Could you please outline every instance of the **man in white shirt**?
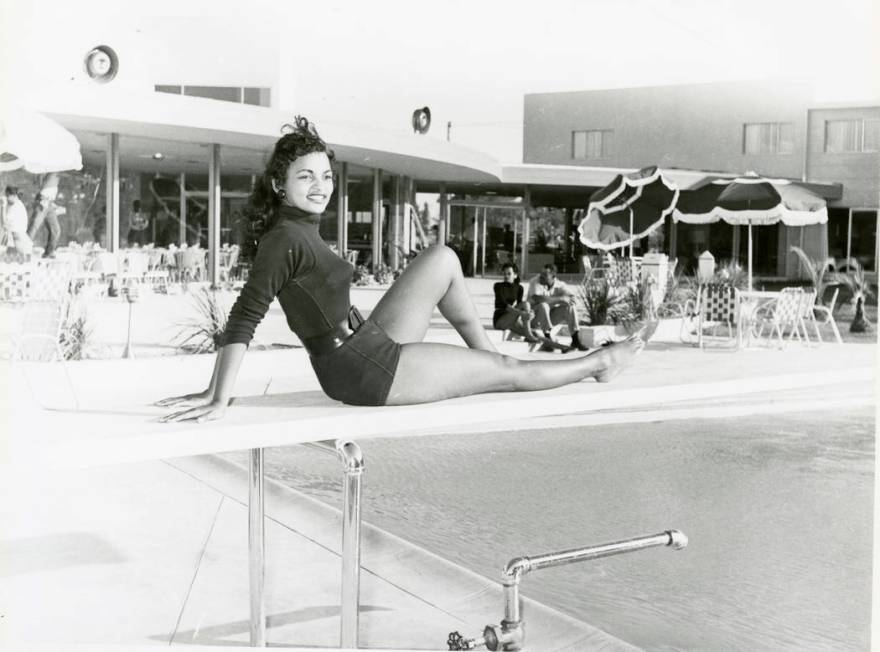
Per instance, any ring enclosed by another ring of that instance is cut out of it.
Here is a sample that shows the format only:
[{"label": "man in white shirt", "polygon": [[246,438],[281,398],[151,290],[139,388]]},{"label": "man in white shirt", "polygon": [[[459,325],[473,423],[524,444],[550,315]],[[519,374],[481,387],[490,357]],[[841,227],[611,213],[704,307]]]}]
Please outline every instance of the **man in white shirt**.
[{"label": "man in white shirt", "polygon": [[[566,324],[572,334],[572,347],[581,350],[588,350],[579,340],[579,320],[573,291],[567,284],[556,278],[556,265],[545,265],[539,276],[533,278],[529,284],[527,299],[534,309],[535,315],[531,326],[539,328],[544,332],[545,337],[550,338],[550,332],[553,326],[559,324]],[[541,351],[554,350],[549,345],[541,346]]]},{"label": "man in white shirt", "polygon": [[28,255],[32,253],[33,245],[27,233],[28,218],[26,209],[18,194],[18,188],[8,185],[5,190],[5,197],[7,205],[3,226],[9,235],[13,247],[19,254]]}]

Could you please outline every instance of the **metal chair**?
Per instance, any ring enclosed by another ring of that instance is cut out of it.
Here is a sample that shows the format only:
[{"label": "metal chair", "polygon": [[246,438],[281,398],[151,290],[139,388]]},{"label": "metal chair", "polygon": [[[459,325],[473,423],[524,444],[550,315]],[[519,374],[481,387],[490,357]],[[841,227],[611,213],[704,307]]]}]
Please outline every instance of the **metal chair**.
[{"label": "metal chair", "polygon": [[[31,279],[30,291],[23,314],[20,332],[15,342],[11,359],[13,365],[24,361],[43,362],[60,362],[75,402],[78,406],[75,389],[66,365],[66,357],[61,345],[61,334],[68,316],[70,294],[69,289],[73,271],[69,261],[49,261],[34,268]],[[36,392],[25,372],[24,376],[36,401],[47,407],[41,400],[41,394]]]},{"label": "metal chair", "polygon": [[820,305],[813,305],[807,317],[813,324],[818,341],[821,343],[822,341],[819,325],[830,325],[838,344],[842,344],[843,341],[833,315],[834,310],[840,289],[836,287],[828,306]]},{"label": "metal chair", "polygon": [[780,345],[784,345],[785,341],[784,336],[787,331],[789,342],[795,338],[802,342],[801,326],[806,332],[806,327],[803,321],[803,306],[806,293],[799,287],[794,288],[784,288],[777,299],[766,304],[759,309],[761,322],[757,337],[761,337],[766,326],[770,327],[769,338],[773,338],[774,334],[778,336]]},{"label": "metal chair", "polygon": [[206,271],[206,263],[205,258],[207,251],[200,249],[193,248],[176,251],[174,255],[178,274],[178,280],[181,282],[202,280]]},{"label": "metal chair", "polygon": [[238,245],[233,245],[227,250],[220,252],[220,282],[229,282],[232,277],[232,271],[237,265],[240,252],[240,249]]},{"label": "metal chair", "polygon": [[727,326],[729,338],[733,343],[735,348],[739,348],[736,326],[738,311],[738,296],[736,288],[728,284],[720,284],[711,283],[700,286],[698,304],[695,311],[697,318],[697,339],[698,345],[701,349],[705,348],[706,341],[704,331],[707,326],[712,326],[712,337],[716,337],[717,328],[722,324]]}]

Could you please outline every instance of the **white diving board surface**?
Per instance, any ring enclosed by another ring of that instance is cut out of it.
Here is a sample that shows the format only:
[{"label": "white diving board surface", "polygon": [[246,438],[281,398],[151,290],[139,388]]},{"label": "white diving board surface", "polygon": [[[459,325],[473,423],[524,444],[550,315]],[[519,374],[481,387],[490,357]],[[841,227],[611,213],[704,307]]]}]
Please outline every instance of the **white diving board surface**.
[{"label": "white diving board surface", "polygon": [[7,461],[29,460],[43,468],[78,468],[289,445],[336,439],[355,441],[372,437],[409,437],[443,433],[445,428],[535,417],[578,414],[687,401],[698,404],[722,397],[763,393],[766,401],[776,392],[844,383],[874,380],[874,367],[863,367],[817,371],[811,370],[760,376],[708,379],[697,382],[674,382],[678,379],[660,374],[630,375],[626,382],[599,384],[590,380],[551,390],[537,392],[487,394],[421,405],[396,407],[365,407],[347,406],[331,400],[318,390],[236,397],[223,420],[205,423],[162,423],[157,420],[169,411],[144,404],[102,408],[94,405],[51,409],[12,415]]}]

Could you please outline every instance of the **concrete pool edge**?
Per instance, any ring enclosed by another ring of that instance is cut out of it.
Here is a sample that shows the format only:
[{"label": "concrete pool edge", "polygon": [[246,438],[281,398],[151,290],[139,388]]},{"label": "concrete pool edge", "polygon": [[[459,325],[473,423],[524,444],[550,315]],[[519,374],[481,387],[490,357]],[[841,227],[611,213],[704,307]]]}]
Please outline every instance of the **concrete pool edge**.
[{"label": "concrete pool edge", "polygon": [[[438,633],[416,646],[413,641],[403,641],[404,645],[419,647],[432,644],[432,649],[445,649],[446,634],[456,629],[466,636],[479,635],[485,625],[499,622],[504,614],[500,581],[485,577],[365,521],[362,528],[363,547],[362,574],[370,575],[415,597],[448,618],[430,627]],[[268,477],[266,477],[266,520],[275,521],[307,538],[316,544],[338,556],[341,536],[341,510]],[[555,650],[635,650],[640,649],[592,625],[528,598],[524,598],[528,636],[526,649]],[[245,506],[247,498],[247,468],[218,454],[169,460],[164,462]],[[271,574],[272,562],[269,558],[267,572]]]}]

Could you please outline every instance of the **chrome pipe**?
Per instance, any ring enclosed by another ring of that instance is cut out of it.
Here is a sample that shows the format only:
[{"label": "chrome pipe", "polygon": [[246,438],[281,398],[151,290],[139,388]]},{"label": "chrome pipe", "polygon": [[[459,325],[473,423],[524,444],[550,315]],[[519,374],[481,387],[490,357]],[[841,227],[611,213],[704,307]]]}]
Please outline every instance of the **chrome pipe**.
[{"label": "chrome pipe", "polygon": [[344,648],[358,648],[360,558],[361,550],[360,541],[362,477],[364,469],[364,460],[361,450],[355,442],[350,441],[336,440],[336,448],[338,457],[343,466],[344,473],[342,552],[341,605],[340,646]]},{"label": "chrome pipe", "polygon": [[511,560],[504,570],[504,576],[523,575],[534,570],[596,559],[658,546],[670,546],[677,550],[682,549],[687,546],[688,541],[686,535],[677,530],[668,530],[661,533],[584,548],[574,549],[547,554],[534,557],[522,557]]},{"label": "chrome pipe", "polygon": [[249,520],[248,535],[250,598],[250,647],[266,647],[266,624],[264,594],[265,572],[265,545],[264,526],[265,522],[264,487],[264,448],[255,448],[250,451],[248,474],[249,495],[248,500],[248,512]]},{"label": "chrome pipe", "polygon": [[677,530],[668,530],[662,533],[583,548],[567,550],[533,557],[519,557],[509,561],[503,572],[504,618],[499,628],[488,627],[484,635],[484,639],[490,631],[499,643],[494,646],[488,646],[490,650],[498,649],[499,644],[506,650],[521,650],[524,638],[522,602],[519,592],[519,588],[522,578],[530,571],[564,565],[632,552],[652,547],[669,546],[676,550],[684,549],[688,543],[687,536]]}]

